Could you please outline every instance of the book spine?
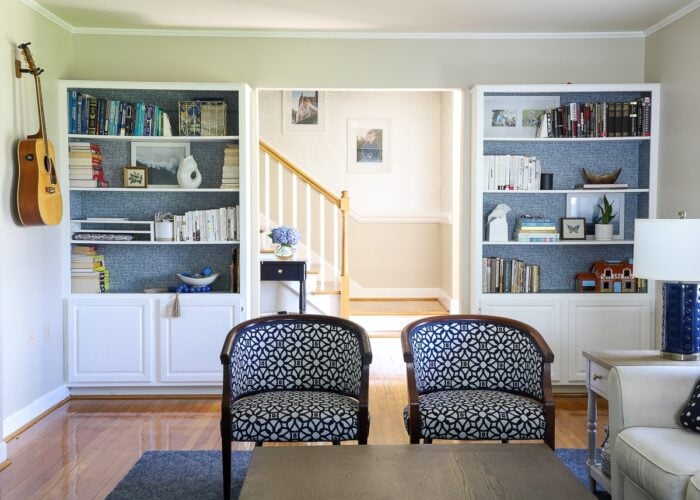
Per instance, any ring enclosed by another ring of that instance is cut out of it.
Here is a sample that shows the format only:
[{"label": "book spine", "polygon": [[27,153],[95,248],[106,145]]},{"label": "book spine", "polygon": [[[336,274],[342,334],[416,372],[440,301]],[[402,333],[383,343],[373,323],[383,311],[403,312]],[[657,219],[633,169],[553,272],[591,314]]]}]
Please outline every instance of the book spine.
[{"label": "book spine", "polygon": [[622,117],[621,136],[626,137],[630,136],[630,102],[625,102],[621,104],[622,110]]},{"label": "book spine", "polygon": [[68,91],[69,109],[69,133],[73,134],[77,133],[77,99],[78,93],[74,90],[72,91]]},{"label": "book spine", "polygon": [[97,118],[97,98],[90,96],[88,104],[88,117],[87,132],[90,136],[96,134]]}]

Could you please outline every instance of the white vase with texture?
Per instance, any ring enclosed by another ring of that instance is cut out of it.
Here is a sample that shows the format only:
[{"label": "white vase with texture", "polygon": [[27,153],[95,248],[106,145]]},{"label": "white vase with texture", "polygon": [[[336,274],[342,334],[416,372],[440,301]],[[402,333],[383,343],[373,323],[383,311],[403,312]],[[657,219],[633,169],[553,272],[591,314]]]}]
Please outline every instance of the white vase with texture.
[{"label": "white vase with texture", "polygon": [[177,180],[180,187],[193,189],[198,188],[202,181],[202,177],[200,172],[197,167],[197,164],[192,155],[185,157],[180,160],[177,172]]},{"label": "white vase with texture", "polygon": [[607,241],[612,240],[613,234],[613,224],[595,224],[595,240],[603,241]]}]

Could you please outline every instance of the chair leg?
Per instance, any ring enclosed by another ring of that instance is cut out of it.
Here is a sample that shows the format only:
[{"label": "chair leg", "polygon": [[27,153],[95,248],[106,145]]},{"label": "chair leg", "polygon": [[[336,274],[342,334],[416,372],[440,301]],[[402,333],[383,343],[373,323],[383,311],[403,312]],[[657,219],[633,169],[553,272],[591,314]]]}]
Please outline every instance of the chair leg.
[{"label": "chair leg", "polygon": [[424,438],[423,440],[424,444],[432,444],[433,440],[432,438]]},{"label": "chair leg", "polygon": [[507,439],[501,439],[501,442],[504,444],[508,444],[509,442],[509,440]]},{"label": "chair leg", "polygon": [[231,441],[225,438],[222,442],[222,456],[223,474],[224,500],[230,500],[231,480]]},{"label": "chair leg", "polygon": [[334,446],[339,446],[341,444],[340,441],[341,440],[332,440],[333,447]]},{"label": "chair leg", "polygon": [[263,442],[261,441],[257,441],[255,446],[257,447],[261,447],[263,446]]}]

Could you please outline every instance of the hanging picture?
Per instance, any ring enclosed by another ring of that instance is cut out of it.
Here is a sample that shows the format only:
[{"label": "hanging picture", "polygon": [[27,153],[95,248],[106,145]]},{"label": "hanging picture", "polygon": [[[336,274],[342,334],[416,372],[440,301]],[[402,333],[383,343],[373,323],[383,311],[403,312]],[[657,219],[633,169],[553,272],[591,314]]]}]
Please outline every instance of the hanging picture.
[{"label": "hanging picture", "polygon": [[322,133],[324,130],[326,112],[323,92],[316,90],[293,90],[282,92],[282,129],[283,133]]},{"label": "hanging picture", "polygon": [[390,119],[348,119],[348,173],[390,173]]}]

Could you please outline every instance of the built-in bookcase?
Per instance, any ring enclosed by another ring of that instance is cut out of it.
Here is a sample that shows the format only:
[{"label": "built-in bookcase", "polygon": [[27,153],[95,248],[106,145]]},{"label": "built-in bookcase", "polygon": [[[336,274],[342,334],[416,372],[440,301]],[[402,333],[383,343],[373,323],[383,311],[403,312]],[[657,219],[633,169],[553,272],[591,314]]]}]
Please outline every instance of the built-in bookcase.
[{"label": "built-in bookcase", "polygon": [[[189,385],[212,385],[220,382],[219,352],[227,331],[248,315],[251,275],[249,198],[250,194],[249,108],[250,88],[242,84],[167,83],[88,81],[63,81],[59,84],[61,133],[57,153],[64,203],[63,237],[64,284],[66,307],[68,384],[75,387]],[[72,92],[87,94],[98,99],[152,105],[167,113],[172,129],[172,136],[142,136],[71,133]],[[150,145],[188,145],[202,175],[202,182],[198,188],[186,189],[171,185],[151,185],[144,189],[124,187],[124,167],[131,165],[132,146],[134,142]],[[236,207],[238,211],[238,238],[221,241],[156,241],[149,228],[157,213],[184,214],[189,211],[219,209],[223,207]],[[77,245],[96,245],[109,271],[110,289],[108,293],[78,294],[71,290],[71,250]],[[225,102],[226,136],[179,135],[179,102]],[[102,154],[102,168],[109,187],[69,187],[69,147],[73,142],[88,142],[98,145]],[[176,273],[200,271],[206,265],[220,274],[210,292],[181,294],[175,309],[175,294],[167,290],[181,283]],[[74,232],[91,230],[88,219],[101,219],[101,223],[91,227],[114,233],[134,231],[134,241],[111,241],[73,240]],[[239,188],[221,188],[225,148],[230,144],[238,145]],[[97,366],[90,360],[100,356],[95,347],[111,350],[113,358],[103,366]],[[122,221],[111,228],[104,220],[109,218],[142,222],[131,226]],[[237,278],[230,271],[234,254],[236,258]]]},{"label": "built-in bookcase", "polygon": [[[541,331],[555,352],[554,381],[561,384],[581,383],[584,379],[583,349],[650,348],[652,344],[653,318],[653,283],[646,293],[622,294],[576,293],[575,278],[578,272],[588,272],[594,261],[633,259],[634,219],[655,217],[660,99],[659,85],[654,84],[626,85],[550,85],[476,86],[472,90],[471,229],[470,304],[473,311],[509,316],[530,323]],[[539,133],[536,127],[525,128],[523,112],[545,106],[553,101],[568,109],[570,103],[610,103],[639,101],[643,97],[651,97],[648,134],[643,136],[553,138]],[[516,220],[524,215],[552,219],[560,230],[560,219],[569,216],[567,209],[571,197],[606,195],[625,198],[619,209],[624,219],[624,228],[612,241],[598,241],[591,239],[544,242],[512,242]],[[553,174],[553,190],[524,191],[487,189],[485,156],[514,155],[538,158],[542,172]],[[518,259],[540,267],[540,291],[536,293],[484,293],[483,258]],[[581,190],[574,187],[584,182],[580,168],[605,173],[622,168],[617,184],[628,184],[626,189]],[[499,204],[508,205],[511,210],[507,215],[509,242],[487,242],[487,215]],[[511,131],[492,121],[494,109],[505,108],[516,121]]]}]

